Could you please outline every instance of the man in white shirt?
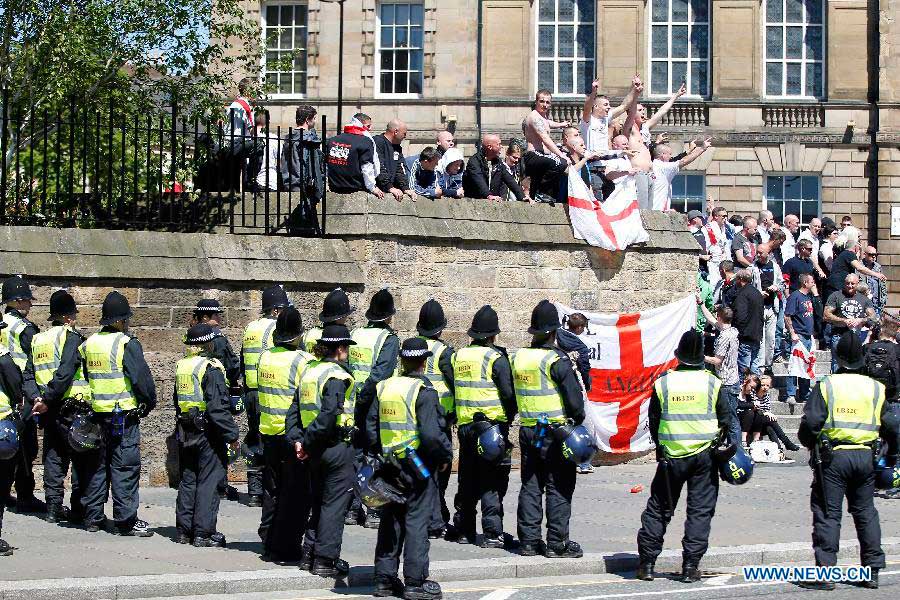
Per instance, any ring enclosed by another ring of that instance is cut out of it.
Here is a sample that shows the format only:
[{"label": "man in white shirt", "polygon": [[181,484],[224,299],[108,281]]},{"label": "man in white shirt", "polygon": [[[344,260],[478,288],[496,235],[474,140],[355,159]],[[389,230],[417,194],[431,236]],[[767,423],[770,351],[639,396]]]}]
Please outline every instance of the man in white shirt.
[{"label": "man in white shirt", "polygon": [[774,216],[772,212],[768,210],[761,210],[759,213],[758,225],[759,224],[757,232],[762,244],[768,243],[773,229],[775,225]]},{"label": "man in white shirt", "polygon": [[812,245],[812,253],[810,257],[813,263],[814,268],[819,278],[824,280],[825,274],[821,266],[819,253],[820,251],[820,244],[819,235],[822,229],[822,221],[818,218],[813,218],[810,222],[809,227],[800,234],[799,239],[807,239]]},{"label": "man in white shirt", "polygon": [[[598,94],[600,84],[599,80],[594,80],[590,94],[586,98],[581,119],[579,123],[579,131],[585,142],[588,152],[601,157],[612,153],[610,147],[609,126],[611,121],[628,110],[637,100],[639,79],[634,78],[628,94],[622,103],[616,107],[612,107],[607,96]],[[611,192],[611,185],[607,184],[606,194],[603,193],[604,178],[602,176],[605,164],[600,160],[593,160],[588,164],[591,175],[591,183],[595,197],[600,200]]]},{"label": "man in white shirt", "polygon": [[666,211],[671,210],[672,188],[672,181],[679,171],[693,162],[711,146],[711,138],[707,137],[702,144],[692,149],[686,156],[675,162],[670,162],[672,151],[668,145],[663,144],[655,146],[652,151],[653,158],[651,176],[652,181],[651,196],[651,209]]},{"label": "man in white shirt", "polygon": [[786,236],[786,240],[781,247],[782,264],[791,258],[796,257],[796,252],[795,246],[798,239],[798,235],[800,234],[799,219],[796,215],[789,214],[784,217],[784,228]]},{"label": "man in white shirt", "polygon": [[713,209],[710,220],[705,227],[705,233],[707,240],[707,249],[710,256],[709,263],[709,283],[711,288],[715,288],[716,284],[721,278],[719,267],[722,261],[730,258],[730,254],[729,250],[730,246],[726,231],[726,223],[728,216],[727,210],[720,206]]}]

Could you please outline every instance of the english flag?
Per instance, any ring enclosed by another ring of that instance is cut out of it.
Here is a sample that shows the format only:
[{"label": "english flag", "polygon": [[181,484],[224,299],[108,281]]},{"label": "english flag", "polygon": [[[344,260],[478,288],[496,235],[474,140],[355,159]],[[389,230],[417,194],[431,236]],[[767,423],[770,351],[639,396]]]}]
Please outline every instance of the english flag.
[{"label": "english flag", "polygon": [[677,365],[674,352],[683,333],[696,325],[696,301],[692,295],[681,300],[640,313],[606,314],[579,311],[557,304],[561,319],[575,312],[582,312],[589,322],[586,332],[579,336],[591,351],[591,389],[587,394],[585,425],[591,433],[598,448],[606,452],[621,453],[646,451],[652,447],[648,422],[648,408],[655,381],[661,374]]},{"label": "english flag", "polygon": [[796,342],[792,348],[788,368],[788,376],[799,377],[815,381],[816,378],[815,371],[816,360],[815,353],[808,350],[801,342]]},{"label": "english flag", "polygon": [[[595,199],[592,192],[576,170],[570,169],[568,175],[568,197],[569,215],[573,230],[574,237],[610,251],[621,250],[632,244],[649,241],[649,236],[643,226],[638,207],[635,180],[634,176],[625,176],[617,180],[614,192],[602,203]],[[607,170],[618,170],[622,167],[630,168],[630,162],[625,159],[616,159],[607,163]],[[621,166],[612,163],[623,162]]]}]

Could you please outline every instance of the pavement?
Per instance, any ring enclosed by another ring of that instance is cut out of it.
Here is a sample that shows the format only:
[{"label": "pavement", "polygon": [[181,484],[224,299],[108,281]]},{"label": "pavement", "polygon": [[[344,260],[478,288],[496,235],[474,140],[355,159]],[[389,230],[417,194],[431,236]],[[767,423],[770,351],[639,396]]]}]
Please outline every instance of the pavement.
[{"label": "pavement", "polygon": [[[335,583],[300,571],[294,566],[263,562],[260,558],[261,546],[256,533],[260,510],[230,500],[222,503],[218,527],[229,539],[226,549],[199,549],[173,543],[175,491],[161,488],[142,488],[140,517],[151,523],[157,535],[145,539],[123,538],[102,532],[91,534],[77,527],[52,525],[33,515],[5,514],[4,539],[17,548],[14,556],[1,558],[0,593],[1,598],[127,598],[205,594],[232,594],[330,588]],[[636,566],[635,537],[655,466],[649,463],[599,467],[594,474],[579,476],[574,502],[571,538],[582,544],[587,556],[577,560],[549,560],[542,557],[524,558],[502,549],[485,549],[438,540],[431,545],[432,576],[441,581],[511,579],[624,572]],[[808,507],[810,469],[800,460],[788,465],[758,465],[750,482],[737,488],[723,484],[710,540],[711,548],[702,566],[712,568],[811,560],[811,518]],[[342,555],[353,567],[350,577],[342,586],[370,584],[375,531],[355,526],[346,528]],[[900,502],[878,498],[875,502],[880,512],[885,549],[890,554],[900,554]],[[661,569],[679,569],[684,510],[682,501],[668,532],[665,552],[658,564]],[[519,485],[518,474],[514,470],[506,500],[505,529],[515,535],[515,509]],[[858,551],[849,518],[843,532],[842,557],[851,561]],[[644,486],[640,493],[630,493],[635,484]]]}]

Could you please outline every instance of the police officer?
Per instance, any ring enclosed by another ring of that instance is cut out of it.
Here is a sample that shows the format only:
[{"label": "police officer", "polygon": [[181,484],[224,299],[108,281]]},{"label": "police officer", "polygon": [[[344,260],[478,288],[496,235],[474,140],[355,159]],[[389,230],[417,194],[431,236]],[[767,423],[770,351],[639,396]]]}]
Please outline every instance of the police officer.
[{"label": "police officer", "polygon": [[323,309],[319,316],[323,327],[314,327],[309,329],[304,333],[303,342],[305,348],[307,352],[313,353],[316,343],[321,336],[324,327],[330,324],[336,324],[345,325],[350,315],[355,312],[355,308],[351,306],[349,298],[345,292],[340,288],[336,288],[326,296],[323,305]]},{"label": "police officer", "polygon": [[315,354],[317,360],[310,362],[304,370],[296,396],[287,417],[288,438],[293,441],[297,459],[308,463],[312,496],[312,505],[304,542],[302,568],[310,568],[314,574],[326,577],[342,576],[349,572],[349,566],[340,556],[345,516],[349,507],[355,475],[353,442],[354,430],[353,380],[347,362],[350,347],[355,344],[346,325],[328,324],[316,339]]},{"label": "police officer", "polygon": [[[428,580],[430,542],[427,531],[432,517],[435,489],[430,471],[449,469],[453,456],[450,441],[440,429],[437,391],[433,389],[424,374],[425,362],[432,355],[425,340],[418,338],[404,340],[400,353],[401,375],[388,378],[377,385],[377,397],[372,404],[366,423],[367,439],[371,441],[370,450],[381,455],[386,462],[383,472],[385,479],[408,491],[407,502],[403,504],[390,504],[383,508],[375,552],[375,596],[394,595],[423,600],[441,598],[441,587],[435,582]],[[399,559],[402,550],[404,559],[403,569],[405,586],[398,579]]]},{"label": "police officer", "polygon": [[[4,345],[0,350],[0,419],[13,421],[14,417],[15,399],[23,396],[22,382],[22,373]],[[8,496],[15,476],[16,466],[19,461],[20,448],[11,456],[0,460],[0,497],[4,498]],[[8,556],[13,554],[13,548],[4,540],[0,537],[0,556]],[[0,533],[2,533],[3,516],[6,508],[4,502],[0,502]],[[6,329],[9,325],[4,321],[0,321],[0,332]],[[0,421],[1,422],[15,430],[14,424],[8,421]]]},{"label": "police officer", "polygon": [[[247,413],[248,431],[244,440],[247,446],[258,448],[261,443],[259,435],[260,414],[258,409],[257,368],[261,354],[273,345],[272,338],[276,325],[276,320],[282,311],[291,304],[283,288],[277,285],[264,289],[262,296],[262,317],[248,324],[244,333],[241,352],[241,369],[244,375],[244,406]],[[248,506],[255,507],[262,506],[263,484],[262,471],[257,469],[247,469],[248,487]]]},{"label": "police officer", "polygon": [[[440,416],[443,420],[441,429],[452,443],[452,425],[455,419],[454,383],[453,362],[454,349],[439,338],[447,323],[442,306],[435,299],[430,299],[421,307],[416,327],[419,336],[426,340],[431,355],[426,362],[424,374],[438,393],[441,409]],[[433,472],[438,490],[431,523],[429,527],[429,539],[442,538],[449,525],[450,515],[446,500],[446,492],[450,477],[450,469]],[[451,537],[455,536],[455,532],[451,532]]]},{"label": "police officer", "polygon": [[286,418],[290,410],[304,368],[314,357],[299,348],[303,331],[301,316],[295,308],[287,307],[279,314],[273,336],[274,346],[262,353],[258,363],[258,404],[260,417],[259,428],[264,452],[263,491],[262,513],[259,534],[263,542],[266,559],[274,561],[295,561],[301,558],[301,542],[309,511],[309,492],[308,471],[297,458],[294,446],[286,435]]},{"label": "police officer", "polygon": [[238,448],[239,430],[230,411],[224,366],[213,354],[217,332],[210,324],[203,323],[192,326],[187,332],[184,343],[198,350],[179,360],[176,366],[174,403],[176,411],[181,475],[176,504],[177,543],[192,543],[196,547],[225,546],[225,536],[216,531],[219,502],[218,486],[224,477],[227,463],[226,447],[230,446],[236,452]]},{"label": "police officer", "polygon": [[141,468],[139,420],[155,408],[157,402],[155,385],[139,341],[128,333],[129,320],[133,314],[127,299],[117,291],[112,291],[105,298],[102,307],[99,332],[92,335],[80,346],[80,353],[85,366],[85,374],[91,390],[92,411],[103,432],[102,442],[98,451],[73,455],[73,468],[84,487],[83,505],[85,526],[89,532],[101,531],[105,525],[104,505],[111,489],[113,498],[113,515],[116,533],[124,536],[147,537],[152,535],[148,523],[138,518],[140,472]]},{"label": "police officer", "polygon": [[721,381],[712,374],[704,370],[704,343],[702,334],[693,329],[683,334],[675,351],[679,365],[656,380],[648,411],[650,434],[657,448],[658,468],[651,485],[651,495],[641,518],[642,526],[637,535],[639,558],[638,579],[652,581],[654,564],[663,547],[664,535],[683,488],[687,484],[687,515],[684,527],[682,581],[688,583],[700,580],[699,563],[707,549],[711,521],[715,511],[719,486],[719,474],[711,449],[720,430],[727,430],[731,417]]},{"label": "police officer", "polygon": [[[874,505],[875,478],[873,449],[879,436],[885,403],[885,386],[863,374],[865,367],[864,355],[858,336],[851,330],[842,336],[835,348],[838,371],[823,378],[814,388],[805,406],[798,433],[799,440],[805,446],[821,457],[822,463],[815,476],[810,501],[813,514],[813,542],[816,564],[820,566],[835,566],[839,547],[843,500],[846,495],[849,512],[853,515],[860,546],[861,564],[872,568],[871,579],[863,583],[865,587],[878,588],[878,571],[885,567],[885,555],[882,549],[879,515]],[[834,589],[833,582],[814,582],[806,586],[822,589]]]},{"label": "police officer", "polygon": [[39,415],[44,432],[43,441],[44,488],[47,505],[47,521],[53,523],[69,520],[79,521],[82,515],[81,503],[84,483],[72,472],[71,511],[63,506],[64,494],[64,481],[71,463],[71,449],[67,437],[73,414],[73,402],[90,404],[91,398],[90,388],[85,378],[79,348],[85,339],[75,328],[77,306],[73,297],[66,290],[57,290],[50,297],[50,313],[51,329],[33,336],[31,350],[24,376],[25,395],[33,404],[32,414]]},{"label": "police officer", "polygon": [[[3,320],[8,327],[0,331],[0,345],[6,348],[21,374],[25,370],[28,358],[31,354],[32,337],[39,332],[39,327],[27,319],[34,297],[26,280],[18,275],[5,280],[2,286],[2,301],[5,305]],[[17,512],[46,512],[46,504],[34,497],[35,481],[33,473],[33,463],[38,453],[37,422],[28,411],[23,410],[21,414],[22,419],[19,435],[20,452],[15,474],[16,506]],[[14,398],[15,407],[21,405],[23,398]]]},{"label": "police officer", "polygon": [[499,548],[504,546],[503,518],[503,499],[507,490],[511,461],[504,459],[498,464],[490,464],[479,459],[476,447],[479,431],[472,425],[476,419],[499,425],[504,438],[508,438],[508,428],[517,411],[511,369],[505,349],[495,345],[495,338],[500,332],[497,314],[491,306],[485,305],[475,314],[468,335],[472,340],[471,344],[455,352],[452,358],[459,447],[458,490],[455,500],[454,530],[449,532],[448,539],[464,544],[476,544],[476,508],[480,499],[482,513],[483,547]]},{"label": "police officer", "polygon": [[[355,420],[360,423],[364,422],[375,397],[377,384],[395,374],[397,368],[400,343],[398,338],[390,326],[392,318],[396,312],[393,295],[386,288],[374,293],[365,317],[368,321],[367,325],[353,330],[352,337],[356,344],[350,349],[349,364],[355,383],[354,388],[356,412]],[[359,498],[354,496],[351,503],[351,507],[345,519],[345,524],[357,524],[362,520],[366,528],[378,528],[379,512],[371,509],[365,514]],[[362,450],[358,449],[356,457],[358,466],[361,459]]]},{"label": "police officer", "polygon": [[517,351],[512,362],[516,398],[520,417],[520,444],[522,456],[521,485],[518,501],[517,524],[521,555],[532,556],[540,552],[543,496],[546,496],[547,541],[545,555],[549,558],[579,558],[584,554],[579,544],[569,539],[569,524],[572,500],[576,482],[576,465],[563,457],[559,442],[553,439],[553,429],[569,421],[580,425],[585,417],[583,392],[568,356],[555,346],[555,331],[561,327],[556,306],[544,299],[533,309],[528,333],[533,336],[531,346]]}]

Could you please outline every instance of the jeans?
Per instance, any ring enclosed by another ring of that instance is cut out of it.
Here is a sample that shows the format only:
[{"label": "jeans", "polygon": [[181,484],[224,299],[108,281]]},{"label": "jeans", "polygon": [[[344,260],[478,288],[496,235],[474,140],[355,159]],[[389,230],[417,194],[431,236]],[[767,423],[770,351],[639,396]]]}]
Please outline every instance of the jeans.
[{"label": "jeans", "polygon": [[[811,380],[794,376],[795,377],[786,377],[786,393],[788,397],[793,397],[799,402],[806,402],[809,396],[811,385]],[[800,342],[805,346],[807,350],[812,351],[812,338],[800,335]],[[799,378],[800,397],[797,397],[798,380]]]},{"label": "jeans", "polygon": [[763,330],[763,336],[760,345],[759,358],[762,365],[766,367],[770,367],[774,359],[777,340],[776,333],[778,316],[773,307],[767,307],[764,309]]},{"label": "jeans", "polygon": [[729,440],[737,446],[741,446],[741,429],[737,414],[738,398],[740,391],[740,384],[737,383],[729,385],[723,385],[722,390],[727,401],[730,417],[728,431]]},{"label": "jeans", "polygon": [[747,371],[754,374],[759,375],[759,353],[760,345],[757,343],[749,343],[739,342],[738,355],[737,363],[739,372],[742,378]]},{"label": "jeans", "polygon": [[776,325],[776,331],[775,335],[776,345],[775,354],[776,358],[780,356],[786,358],[790,356],[791,346],[790,336],[785,327],[785,308],[786,302],[781,302]]},{"label": "jeans", "polygon": [[836,351],[836,347],[843,333],[837,334],[832,333],[830,337],[831,357],[831,372],[835,373],[837,369]]}]

